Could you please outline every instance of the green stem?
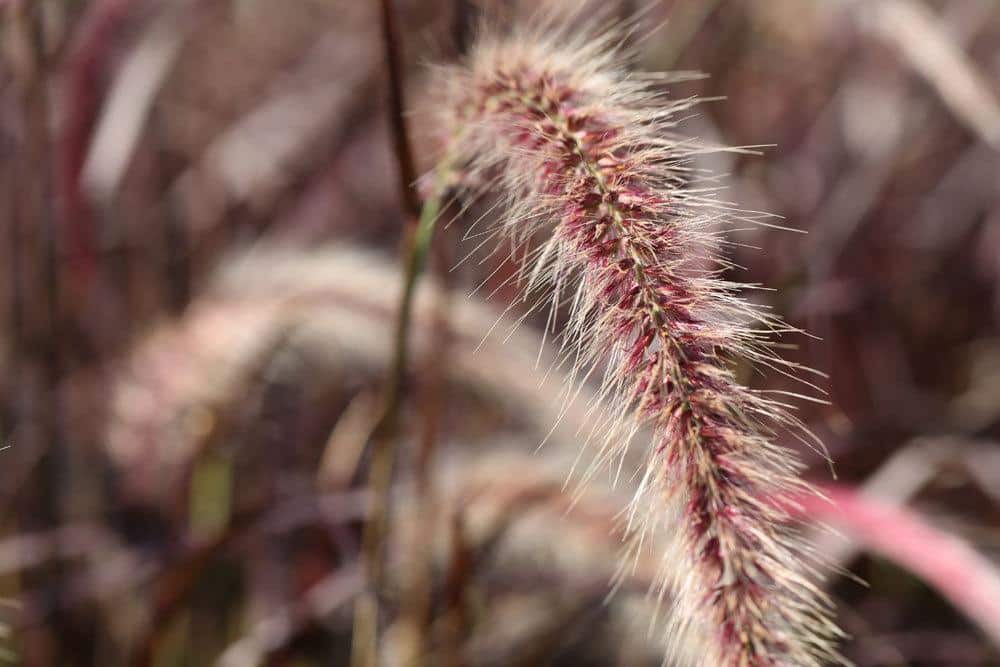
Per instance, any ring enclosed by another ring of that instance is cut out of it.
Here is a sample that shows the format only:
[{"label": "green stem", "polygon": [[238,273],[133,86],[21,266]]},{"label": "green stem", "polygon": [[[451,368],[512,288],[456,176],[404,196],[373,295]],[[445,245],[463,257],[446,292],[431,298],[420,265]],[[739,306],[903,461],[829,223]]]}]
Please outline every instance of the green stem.
[{"label": "green stem", "polygon": [[427,256],[441,205],[439,196],[432,196],[424,203],[418,224],[410,239],[405,268],[403,289],[397,317],[397,323],[394,340],[393,359],[387,390],[386,410],[394,423],[398,410],[400,391],[408,359],[408,342],[410,325],[412,317],[412,304],[418,280],[425,266]]},{"label": "green stem", "polygon": [[[388,518],[390,489],[396,454],[396,435],[403,383],[408,363],[409,334],[411,326],[414,297],[418,280],[423,270],[441,207],[441,187],[436,187],[435,193],[424,202],[418,223],[408,239],[403,280],[403,288],[397,314],[393,346],[393,355],[382,403],[382,410],[370,436],[372,451],[369,485],[373,498],[371,512],[363,534],[362,553],[368,577],[368,591],[359,598],[355,609],[354,638],[352,652],[352,667],[374,667],[377,663],[378,594],[383,588],[383,553]],[[444,182],[442,170],[439,174],[438,185]]]}]

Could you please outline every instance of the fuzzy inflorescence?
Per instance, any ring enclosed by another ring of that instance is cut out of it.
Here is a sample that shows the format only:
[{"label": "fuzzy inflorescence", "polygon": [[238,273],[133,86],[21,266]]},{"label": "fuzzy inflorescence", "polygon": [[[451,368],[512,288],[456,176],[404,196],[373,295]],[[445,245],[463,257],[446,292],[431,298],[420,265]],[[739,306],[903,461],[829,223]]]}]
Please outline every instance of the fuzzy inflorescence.
[{"label": "fuzzy inflorescence", "polygon": [[713,200],[711,187],[702,187],[690,161],[702,148],[673,134],[679,112],[693,105],[693,100],[669,101],[659,89],[665,77],[628,74],[614,34],[562,30],[549,23],[543,28],[505,33],[486,29],[464,63],[444,71],[436,104],[450,137],[446,157],[464,185],[500,196],[501,231],[514,240],[514,248],[528,247],[521,276],[526,293],[547,285],[555,305],[568,304],[571,315],[563,337],[582,379],[596,369],[603,377],[602,395],[616,402],[599,421],[605,445],[603,460],[622,452],[636,432],[648,427],[654,435],[645,474],[631,511],[641,522],[663,524],[677,535],[677,550],[664,555],[664,585],[674,603],[671,633],[687,637],[692,630],[711,639],[698,661],[709,666],[819,665],[836,658],[828,604],[815,585],[807,556],[776,497],[805,489],[795,456],[773,442],[776,428],[796,424],[778,403],[736,382],[732,365],[738,358],[789,371],[770,351],[768,340],[781,325],[739,297],[737,286],[720,278],[718,222],[733,215]]}]

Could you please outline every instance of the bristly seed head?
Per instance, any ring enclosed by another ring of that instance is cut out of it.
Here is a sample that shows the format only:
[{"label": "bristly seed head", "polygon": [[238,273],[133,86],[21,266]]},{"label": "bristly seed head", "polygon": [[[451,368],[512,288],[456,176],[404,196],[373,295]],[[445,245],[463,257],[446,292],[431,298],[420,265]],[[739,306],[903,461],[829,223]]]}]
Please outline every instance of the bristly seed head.
[{"label": "bristly seed head", "polygon": [[520,248],[535,239],[543,239],[525,260],[522,277],[526,292],[547,285],[555,308],[568,300],[572,314],[563,339],[584,380],[595,367],[603,369],[603,394],[618,402],[601,421],[605,448],[602,461],[622,452],[640,425],[650,426],[654,435],[643,480],[631,511],[642,523],[676,521],[677,552],[664,555],[664,582],[675,604],[671,633],[688,638],[692,631],[709,638],[710,649],[696,659],[700,664],[741,666],[816,665],[839,659],[832,644],[838,633],[786,513],[772,500],[782,493],[804,490],[795,457],[772,442],[774,426],[800,426],[780,405],[736,382],[730,363],[739,358],[791,372],[770,350],[768,337],[782,326],[737,296],[738,286],[723,281],[704,259],[716,257],[717,237],[711,228],[724,212],[707,188],[697,186],[690,159],[705,148],[673,135],[678,113],[694,104],[694,100],[668,101],[656,87],[666,79],[626,73],[616,33],[572,32],[551,21],[539,28],[506,33],[486,28],[464,64],[443,71],[436,105],[449,138],[446,158],[458,168],[462,181],[504,197],[501,230]]}]

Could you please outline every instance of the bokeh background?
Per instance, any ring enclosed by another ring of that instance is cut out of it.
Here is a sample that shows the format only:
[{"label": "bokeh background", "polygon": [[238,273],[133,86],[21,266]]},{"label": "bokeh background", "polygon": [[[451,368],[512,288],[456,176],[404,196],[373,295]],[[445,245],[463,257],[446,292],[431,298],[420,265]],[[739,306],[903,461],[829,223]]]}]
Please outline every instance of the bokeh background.
[{"label": "bokeh background", "polygon": [[[400,275],[398,254],[408,224],[392,140],[379,2],[355,0],[3,0],[0,113],[0,612],[5,659],[25,665],[342,665],[350,661],[353,600],[363,586],[359,557],[362,523],[368,511],[366,438],[387,372]],[[714,144],[757,147],[757,155],[718,153],[703,164],[725,175],[723,197],[806,234],[761,227],[734,230],[734,278],[778,289],[752,296],[815,336],[789,337],[787,356],[826,374],[816,379],[826,403],[800,402],[800,417],[822,438],[835,465],[800,445],[810,479],[830,486],[844,503],[806,518],[832,522],[842,535],[814,530],[817,549],[844,570],[826,583],[848,637],[843,652],[859,666],[1000,665],[1000,590],[995,569],[1000,550],[1000,9],[995,0],[654,0],[599,4],[610,17],[643,13],[632,39],[638,68],[705,72],[708,78],[674,87],[671,94],[721,98],[699,106],[682,130]],[[590,483],[564,485],[579,451],[584,404],[560,416],[562,386],[552,347],[530,321],[506,336],[517,307],[487,336],[515,293],[501,286],[510,269],[498,255],[464,263],[461,219],[438,234],[417,308],[411,369],[406,376],[379,645],[385,664],[500,665],[659,665],[667,646],[654,629],[657,603],[646,595],[654,565],[641,560],[605,602],[619,557],[629,480],[613,488],[600,472]],[[398,37],[415,158],[421,171],[434,163],[427,62],[452,60],[465,48],[479,7],[529,22],[537,3],[397,0]],[[791,382],[745,371],[754,386],[791,389]]]}]

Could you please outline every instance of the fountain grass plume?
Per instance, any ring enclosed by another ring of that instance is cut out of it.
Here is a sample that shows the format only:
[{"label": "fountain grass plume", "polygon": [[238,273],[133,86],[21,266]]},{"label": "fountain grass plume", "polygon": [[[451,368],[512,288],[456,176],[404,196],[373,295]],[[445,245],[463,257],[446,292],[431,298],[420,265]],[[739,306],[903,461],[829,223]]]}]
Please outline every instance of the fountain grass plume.
[{"label": "fountain grass plume", "polygon": [[482,234],[480,245],[504,246],[507,237],[520,264],[518,282],[526,296],[543,291],[555,317],[562,305],[570,312],[562,337],[578,383],[595,373],[612,408],[596,419],[602,463],[620,455],[641,429],[652,432],[646,468],[630,511],[638,526],[660,526],[676,535],[675,546],[664,553],[661,586],[673,603],[668,632],[684,644],[694,633],[708,640],[696,663],[717,666],[821,665],[838,658],[834,644],[839,632],[830,618],[830,605],[817,586],[812,557],[799,539],[789,513],[772,498],[807,491],[795,455],[775,443],[777,432],[802,428],[775,396],[740,385],[733,368],[741,360],[796,376],[799,369],[774,354],[772,340],[788,328],[740,296],[745,288],[722,277],[730,267],[720,253],[720,222],[753,218],[716,201],[713,180],[695,168],[693,157],[712,149],[677,134],[678,121],[697,99],[669,100],[662,85],[684,75],[643,75],[628,71],[622,31],[567,27],[556,17],[522,28],[483,27],[464,62],[438,70],[433,108],[446,139],[445,160],[459,189],[496,197],[499,221]]}]

